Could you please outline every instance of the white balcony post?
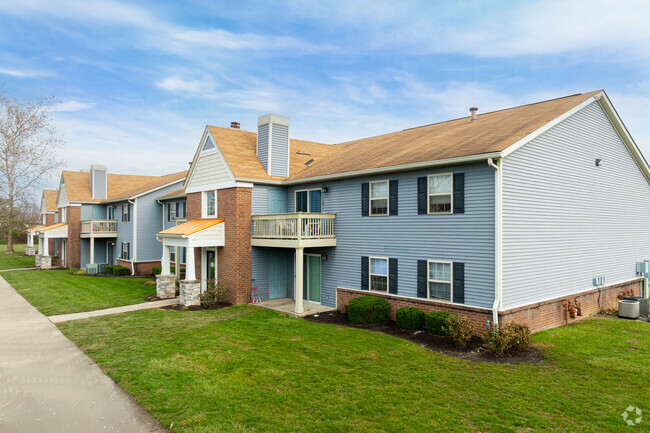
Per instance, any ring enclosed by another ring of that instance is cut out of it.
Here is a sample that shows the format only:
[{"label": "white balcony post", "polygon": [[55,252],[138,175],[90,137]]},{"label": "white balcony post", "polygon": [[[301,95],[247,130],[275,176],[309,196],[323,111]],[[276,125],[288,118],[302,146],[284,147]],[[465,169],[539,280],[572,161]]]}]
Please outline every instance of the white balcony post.
[{"label": "white balcony post", "polygon": [[192,281],[196,279],[195,272],[194,247],[186,247],[186,276],[185,281]]},{"label": "white balcony post", "polygon": [[301,314],[304,312],[303,297],[303,258],[304,248],[296,248],[295,271],[296,276],[295,289],[295,314]]},{"label": "white balcony post", "polygon": [[47,238],[44,238],[43,247],[43,255],[48,256],[49,254],[48,247],[49,242]]},{"label": "white balcony post", "polygon": [[162,269],[161,270],[161,275],[169,275],[171,274],[170,267],[170,246],[163,244],[163,254],[161,262]]},{"label": "white balcony post", "polygon": [[27,241],[27,246],[29,247],[33,247],[33,232],[29,232],[28,234]]},{"label": "white balcony post", "polygon": [[176,280],[180,280],[180,247],[175,247],[175,276]]},{"label": "white balcony post", "polygon": [[90,264],[94,264],[95,260],[94,261],[95,249],[95,241],[94,237],[91,237],[90,240]]},{"label": "white balcony post", "polygon": [[40,235],[38,238],[38,247],[37,254],[42,255],[43,251],[42,250],[42,239]]}]

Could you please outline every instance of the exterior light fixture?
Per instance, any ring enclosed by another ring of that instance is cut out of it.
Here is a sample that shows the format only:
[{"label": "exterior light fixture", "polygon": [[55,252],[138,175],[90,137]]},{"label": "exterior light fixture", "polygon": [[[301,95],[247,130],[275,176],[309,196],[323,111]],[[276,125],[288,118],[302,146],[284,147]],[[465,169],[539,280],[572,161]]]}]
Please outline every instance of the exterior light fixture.
[{"label": "exterior light fixture", "polygon": [[602,165],[602,159],[598,158],[596,159],[595,160],[595,164],[597,167],[601,167]]},{"label": "exterior light fixture", "polygon": [[321,189],[322,193],[327,193],[328,191],[328,187],[325,185],[323,185]]}]

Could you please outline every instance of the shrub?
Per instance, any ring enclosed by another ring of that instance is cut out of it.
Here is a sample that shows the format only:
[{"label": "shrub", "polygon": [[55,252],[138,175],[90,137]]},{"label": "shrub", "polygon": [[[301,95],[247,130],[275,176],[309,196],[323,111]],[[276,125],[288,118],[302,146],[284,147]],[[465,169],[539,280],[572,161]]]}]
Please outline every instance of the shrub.
[{"label": "shrub", "polygon": [[425,321],[425,316],[424,312],[417,308],[413,307],[405,307],[397,309],[396,314],[396,323],[399,328],[411,330],[417,330],[422,329]]},{"label": "shrub", "polygon": [[230,291],[228,288],[221,283],[215,283],[214,279],[207,281],[207,286],[206,291],[200,294],[200,301],[201,305],[205,308],[214,308],[220,304],[227,302]]},{"label": "shrub", "polygon": [[131,272],[129,268],[121,266],[114,266],[113,269],[113,275],[122,276],[129,275]]},{"label": "shrub", "polygon": [[487,349],[496,355],[499,356],[509,351],[519,351],[524,350],[531,344],[531,334],[528,325],[511,322],[502,326],[496,325],[491,326],[482,336],[483,343]]},{"label": "shrub", "polygon": [[105,274],[112,274],[115,266],[113,265],[106,265],[104,271]]},{"label": "shrub", "polygon": [[446,319],[455,313],[440,311],[436,311],[434,312],[430,312],[426,314],[425,323],[425,328],[427,332],[437,335],[447,336],[449,335],[445,329]]},{"label": "shrub", "polygon": [[390,306],[387,300],[377,296],[362,296],[350,300],[348,304],[348,320],[353,323],[360,324],[370,324],[387,322],[390,317]]},{"label": "shrub", "polygon": [[444,329],[453,340],[459,347],[465,347],[472,337],[475,325],[466,318],[457,316],[455,313],[446,318]]}]

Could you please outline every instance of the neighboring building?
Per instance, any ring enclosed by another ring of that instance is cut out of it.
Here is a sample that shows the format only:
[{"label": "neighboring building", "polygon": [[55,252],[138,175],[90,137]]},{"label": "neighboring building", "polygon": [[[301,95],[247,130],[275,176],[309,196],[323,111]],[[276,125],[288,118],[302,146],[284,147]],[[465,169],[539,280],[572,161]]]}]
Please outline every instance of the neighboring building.
[{"label": "neighboring building", "polygon": [[169,276],[170,248],[187,247],[187,276],[181,283],[181,302],[194,303],[211,277],[230,288],[232,303],[249,303],[251,286],[256,286],[263,300],[281,298],[295,300],[295,313],[302,314],[306,305],[317,304],[344,309],[351,298],[371,293],[388,299],[393,310],[408,305],[427,310],[450,310],[473,320],[479,334],[493,321],[527,322],[534,331],[558,325],[564,321],[563,300],[578,298],[587,314],[598,310],[598,302],[615,304],[616,295],[628,287],[640,292],[642,284],[634,265],[650,256],[650,169],[603,91],[596,91],[434,124],[332,146],[290,139],[288,118],[275,115],[261,116],[257,133],[210,126],[206,127],[183,187],[187,197],[187,222],[161,231],[157,236],[163,244],[163,274],[158,278],[159,296],[171,293],[173,278]]},{"label": "neighboring building", "polygon": [[[36,243],[34,238],[36,237],[36,229],[52,225],[58,222],[58,209],[56,203],[58,192],[57,190],[43,190],[41,198],[39,225],[28,230],[27,235],[27,244],[25,250],[25,254],[29,256],[34,256],[36,253]],[[48,242],[48,250],[54,252],[58,248],[57,239],[50,239]]]},{"label": "neighboring building", "polygon": [[43,239],[57,239],[58,244],[54,250],[48,249],[37,255],[37,266],[46,268],[52,265],[52,255],[59,266],[70,268],[85,268],[89,265],[116,264],[129,267],[133,273],[141,275],[151,274],[153,267],[159,265],[162,250],[154,235],[161,229],[162,204],[157,201],[156,197],[179,188],[184,180],[186,171],[163,176],[144,176],[109,174],[105,166],[93,165],[89,171],[74,172],[62,171],[56,204],[59,217],[55,224],[37,228],[36,233]]}]

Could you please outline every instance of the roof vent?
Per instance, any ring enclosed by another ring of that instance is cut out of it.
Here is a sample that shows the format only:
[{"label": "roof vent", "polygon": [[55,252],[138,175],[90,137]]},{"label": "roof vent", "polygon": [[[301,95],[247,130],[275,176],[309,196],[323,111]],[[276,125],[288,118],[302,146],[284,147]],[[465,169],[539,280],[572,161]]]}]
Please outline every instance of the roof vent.
[{"label": "roof vent", "polygon": [[240,129],[240,123],[238,122],[231,122],[230,125],[231,128],[234,129]]},{"label": "roof vent", "polygon": [[477,114],[478,108],[476,107],[472,107],[468,110],[470,110],[471,116],[471,121],[473,122],[477,121]]}]

